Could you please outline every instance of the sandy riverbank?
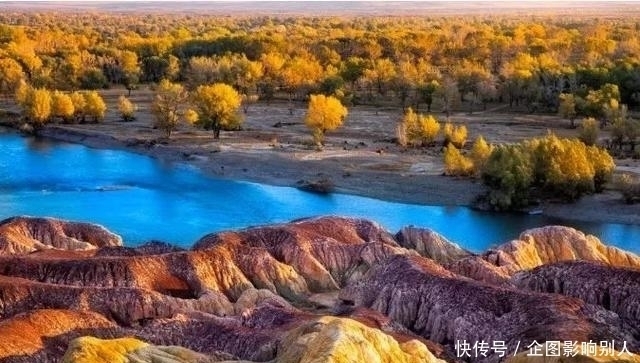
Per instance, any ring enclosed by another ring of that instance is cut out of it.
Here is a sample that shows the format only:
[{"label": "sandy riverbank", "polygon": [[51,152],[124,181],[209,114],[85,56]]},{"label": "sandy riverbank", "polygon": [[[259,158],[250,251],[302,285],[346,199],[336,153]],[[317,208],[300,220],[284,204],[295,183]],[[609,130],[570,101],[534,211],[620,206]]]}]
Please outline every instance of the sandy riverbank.
[{"label": "sandy riverbank", "polygon": [[[335,186],[336,192],[352,194],[391,201],[417,204],[471,206],[477,196],[484,192],[485,188],[479,182],[442,176],[442,169],[434,158],[379,152],[366,149],[338,149],[331,147],[324,151],[302,150],[295,146],[256,141],[242,145],[232,141],[237,135],[227,134],[219,141],[208,140],[202,145],[199,133],[179,135],[167,143],[153,143],[148,139],[115,132],[109,128],[92,125],[51,125],[42,132],[43,136],[63,141],[78,143],[97,148],[116,148],[143,154],[168,162],[188,163],[215,177],[284,186],[297,186],[301,180],[313,181],[321,179],[330,179]],[[622,203],[618,193],[610,191],[602,194],[584,197],[574,204],[547,204],[542,206],[543,214],[557,218],[596,222],[631,224],[640,224],[640,204],[630,205]]]}]

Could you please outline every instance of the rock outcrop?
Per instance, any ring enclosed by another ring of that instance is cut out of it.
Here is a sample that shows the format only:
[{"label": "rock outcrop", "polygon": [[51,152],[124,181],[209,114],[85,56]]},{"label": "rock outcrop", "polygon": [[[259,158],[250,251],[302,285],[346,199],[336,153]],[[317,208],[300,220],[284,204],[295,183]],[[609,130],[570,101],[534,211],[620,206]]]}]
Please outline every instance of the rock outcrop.
[{"label": "rock outcrop", "polygon": [[[363,279],[346,287],[341,291],[340,298],[349,305],[370,307],[401,323],[412,331],[453,350],[456,341],[478,342],[483,341],[503,341],[510,347],[549,339],[579,341],[626,340],[632,350],[640,350],[640,343],[623,328],[624,324],[617,315],[574,298],[558,295],[542,294],[495,286],[460,277],[429,260],[413,256],[398,255],[372,268]],[[477,357],[479,362],[496,362],[501,359],[490,353],[487,358]]]},{"label": "rock outcrop", "polygon": [[475,279],[492,283],[505,283],[515,272],[531,269],[542,265],[564,261],[581,260],[601,262],[612,266],[640,268],[640,257],[632,253],[627,252],[614,247],[604,245],[599,239],[591,235],[587,235],[570,227],[556,226],[549,226],[528,230],[522,233],[518,239],[489,250],[479,256],[468,257],[451,263],[447,266],[452,271]]},{"label": "rock outcrop", "polygon": [[[76,340],[67,352],[66,361],[97,361],[103,357],[110,361],[155,362],[227,361],[278,362],[344,362],[348,361],[423,362],[456,361],[454,342],[503,341],[508,347],[549,339],[579,341],[624,340],[632,352],[640,351],[640,340],[638,256],[602,245],[598,240],[562,226],[525,231],[519,239],[479,255],[472,255],[433,232],[408,226],[394,237],[374,222],[352,218],[318,217],[288,223],[206,235],[187,252],[156,241],[136,248],[118,246],[120,239],[98,226],[94,236],[69,222],[16,218],[0,223],[0,240],[6,247],[0,255],[0,335],[7,346],[0,345],[0,357],[12,362],[60,361],[70,341],[81,336],[95,337]],[[478,362],[502,362],[495,354],[471,359]]]},{"label": "rock outcrop", "polygon": [[122,241],[121,237],[110,232],[103,227],[95,224],[65,221],[48,218],[14,217],[0,221],[0,254],[25,254],[45,249],[80,250],[94,250],[101,247],[114,246],[122,246]]},{"label": "rock outcrop", "polygon": [[[359,362],[444,363],[445,361],[436,358],[423,343],[415,339],[399,342],[392,337],[376,329],[368,327],[352,319],[332,317],[321,317],[303,323],[287,332],[278,344],[274,363],[287,363],[291,362],[308,363],[320,362],[327,363]],[[104,340],[88,337],[83,337],[73,340],[63,358],[63,363],[105,363],[120,362],[157,363],[198,363],[219,362],[223,357],[201,354],[185,348],[174,346],[161,346],[151,345],[137,339],[127,338]],[[238,360],[226,359],[227,362],[239,362]]]},{"label": "rock outcrop", "polygon": [[[543,356],[536,356],[532,355],[532,351],[527,350],[514,356],[506,358],[505,363],[640,363],[640,356],[626,351],[621,351],[622,347],[619,343],[618,345],[609,341],[607,346],[603,348],[600,347],[600,342],[586,342],[585,344],[579,343],[572,344],[566,349],[571,351],[564,351],[565,342],[558,343],[556,342],[548,342],[540,343],[539,347],[536,353],[540,352]],[[556,354],[558,347],[560,347],[559,355]]]},{"label": "rock outcrop", "polygon": [[105,331],[115,330],[117,325],[97,313],[89,312],[80,312],[68,310],[35,310],[18,316],[0,321],[0,337],[2,337],[2,344],[0,344],[0,361],[10,360],[16,362],[21,361],[42,362],[47,361],[46,356],[45,349],[56,351],[61,355],[60,349],[65,346],[75,336],[80,336],[80,331],[84,334],[100,334]]},{"label": "rock outcrop", "polygon": [[417,340],[410,340],[400,343],[390,336],[350,319],[330,317],[323,317],[308,322],[288,333],[284,339],[279,343],[277,361],[282,363],[289,362],[309,363],[314,362],[338,363],[347,362],[391,362],[408,363],[412,362],[429,363],[445,363],[443,361],[434,357],[424,344]]},{"label": "rock outcrop", "polygon": [[629,320],[633,326],[637,327],[640,334],[640,269],[632,269],[615,267],[587,261],[572,261],[540,266],[534,269],[518,273],[512,277],[511,282],[518,288],[541,292],[561,294],[578,298],[587,303],[601,306],[616,313],[621,317]]},{"label": "rock outcrop", "polygon": [[394,237],[402,247],[415,250],[422,256],[429,258],[441,264],[451,263],[473,254],[463,249],[456,244],[449,241],[441,235],[436,232],[429,229],[417,228],[412,226],[408,226],[401,229]]},{"label": "rock outcrop", "polygon": [[220,362],[218,358],[210,357],[190,350],[185,348],[174,346],[154,346],[133,338],[124,338],[109,340],[103,340],[92,337],[81,337],[72,341],[62,360],[63,363],[105,363],[122,362],[153,363],[203,363]]}]

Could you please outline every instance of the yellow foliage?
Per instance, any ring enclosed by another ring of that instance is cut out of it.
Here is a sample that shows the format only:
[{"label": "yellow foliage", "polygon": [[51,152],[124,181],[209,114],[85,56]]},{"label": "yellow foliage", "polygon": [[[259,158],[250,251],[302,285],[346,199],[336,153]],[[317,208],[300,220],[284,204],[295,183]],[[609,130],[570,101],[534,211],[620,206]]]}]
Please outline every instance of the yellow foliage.
[{"label": "yellow foliage", "polygon": [[92,116],[95,122],[102,120],[104,118],[106,111],[106,105],[103,99],[97,91],[90,91],[84,94],[85,107],[84,111],[87,116]]},{"label": "yellow foliage", "polygon": [[26,104],[29,93],[31,91],[31,87],[23,80],[21,80],[18,84],[16,88],[16,90],[14,96],[16,103],[22,107]]},{"label": "yellow foliage", "polygon": [[467,139],[468,133],[466,126],[462,125],[456,126],[449,122],[445,124],[443,131],[446,146],[450,143],[454,145],[455,147],[460,149],[464,147]]},{"label": "yellow foliage", "polygon": [[51,114],[51,106],[52,100],[50,91],[43,88],[36,89],[32,89],[28,92],[26,100],[26,113],[29,118],[36,126],[40,126],[47,122]]},{"label": "yellow foliage", "polygon": [[71,342],[67,351],[62,359],[63,363],[128,363],[127,354],[134,351],[148,346],[148,344],[133,338],[125,338],[109,340],[103,340],[92,337],[82,337],[76,339]]},{"label": "yellow foliage", "polygon": [[295,92],[298,88],[312,85],[319,81],[322,76],[323,68],[317,60],[300,57],[295,57],[285,63],[285,64],[280,73],[285,86],[291,93]]},{"label": "yellow foliage", "polygon": [[421,114],[417,114],[410,108],[409,108],[400,123],[405,133],[406,143],[414,145],[428,145],[434,142],[440,130],[440,124],[434,116],[430,115],[425,116]]},{"label": "yellow foliage", "polygon": [[128,121],[133,119],[134,118],[134,114],[136,110],[136,106],[126,97],[124,95],[120,95],[118,99],[118,110],[123,120]]},{"label": "yellow foliage", "polygon": [[605,150],[592,146],[587,146],[582,142],[576,139],[563,139],[551,134],[543,138],[535,139],[525,142],[525,146],[535,158],[535,175],[541,184],[562,194],[569,199],[574,199],[583,193],[596,191],[600,189],[603,183],[609,179],[613,170],[613,159]]},{"label": "yellow foliage", "polygon": [[63,93],[59,91],[54,91],[52,95],[52,109],[51,114],[55,117],[59,117],[65,120],[69,120],[73,116],[75,112],[75,108],[73,102],[71,98],[68,94]]},{"label": "yellow foliage", "polygon": [[471,151],[471,159],[474,165],[474,171],[476,174],[482,171],[485,165],[493,150],[493,146],[487,143],[485,139],[481,136],[478,136],[474,142]]},{"label": "yellow foliage", "polygon": [[179,120],[179,107],[186,101],[188,96],[182,85],[165,80],[162,80],[156,89],[156,92],[151,106],[151,110],[155,117],[156,121],[155,126],[162,130],[167,138],[170,137],[172,131],[177,127]]},{"label": "yellow foliage", "polygon": [[237,112],[242,102],[242,96],[232,87],[223,83],[214,83],[216,84],[199,86],[194,92],[192,96],[192,102],[197,109],[198,117],[197,124],[207,130],[213,130],[214,134],[214,138],[218,138],[220,130],[225,129],[230,129],[238,126],[243,121]]},{"label": "yellow foliage", "polygon": [[445,149],[444,154],[445,174],[452,176],[468,176],[473,174],[474,170],[474,165],[472,160],[466,157],[452,144],[449,144]]},{"label": "yellow foliage", "polygon": [[321,94],[319,95],[311,95],[305,120],[307,127],[311,129],[314,134],[314,138],[318,143],[322,143],[325,132],[334,130],[341,126],[348,113],[347,108],[343,106],[339,100],[332,96],[326,96]]},{"label": "yellow foliage", "polygon": [[14,60],[10,58],[0,58],[0,92],[5,93],[5,92],[10,94],[16,91],[20,84],[24,81],[25,75],[19,63]]},{"label": "yellow foliage", "polygon": [[186,109],[184,116],[186,121],[190,124],[195,124],[198,120],[199,116],[197,112],[196,111],[192,109],[188,109],[187,111]]}]

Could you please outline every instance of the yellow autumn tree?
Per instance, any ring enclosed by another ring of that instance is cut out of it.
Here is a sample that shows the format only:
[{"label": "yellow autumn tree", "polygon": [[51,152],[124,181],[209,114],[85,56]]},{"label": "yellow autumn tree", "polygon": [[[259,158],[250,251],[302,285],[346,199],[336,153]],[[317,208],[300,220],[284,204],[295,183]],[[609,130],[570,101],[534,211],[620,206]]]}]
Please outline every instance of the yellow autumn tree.
[{"label": "yellow autumn tree", "polygon": [[444,154],[445,174],[452,176],[468,176],[473,174],[474,170],[474,165],[473,161],[462,154],[461,151],[452,144],[449,144],[446,148],[445,146]]},{"label": "yellow autumn tree", "polygon": [[128,98],[121,94],[118,99],[118,110],[123,121],[132,121],[135,119],[135,115],[136,107]]},{"label": "yellow autumn tree", "polygon": [[493,146],[487,143],[483,136],[479,135],[475,140],[471,149],[471,154],[470,156],[473,163],[474,168],[474,172],[477,176],[483,169],[493,150]]},{"label": "yellow autumn tree", "polygon": [[70,96],[62,92],[56,90],[52,93],[51,114],[53,117],[57,117],[66,122],[70,121],[73,117],[75,112],[75,108],[72,100]]},{"label": "yellow autumn tree", "polygon": [[24,108],[25,105],[29,94],[32,89],[32,87],[25,82],[27,81],[21,80],[18,83],[18,84],[14,93],[14,98],[16,103],[20,106]]},{"label": "yellow autumn tree", "polygon": [[312,131],[314,140],[319,147],[323,144],[326,131],[332,131],[340,127],[343,123],[348,113],[347,109],[336,97],[317,94],[319,95],[311,95],[305,119],[305,124]]},{"label": "yellow autumn tree", "polygon": [[107,107],[103,99],[97,91],[91,91],[84,93],[85,107],[85,114],[90,117],[92,117],[94,122],[98,122],[104,119]]},{"label": "yellow autumn tree", "polygon": [[86,115],[85,109],[86,111],[86,102],[84,94],[80,92],[76,91],[71,93],[70,98],[73,104],[74,108],[74,114],[76,121],[80,120],[84,123]]},{"label": "yellow autumn tree", "polygon": [[41,128],[48,121],[51,115],[51,106],[52,100],[50,91],[43,88],[37,88],[35,89],[31,89],[27,94],[25,107],[26,115],[35,128]]},{"label": "yellow autumn tree", "polygon": [[444,141],[445,145],[452,144],[459,149],[463,148],[467,140],[468,132],[466,126],[462,125],[456,126],[449,122],[444,125],[443,131],[444,135]]},{"label": "yellow autumn tree", "polygon": [[429,145],[433,143],[438,134],[440,130],[440,124],[434,116],[430,115],[419,115],[417,119],[417,123],[413,127],[409,128],[410,139],[414,140],[418,140],[424,145]]},{"label": "yellow autumn tree", "polygon": [[25,75],[20,64],[14,60],[10,58],[0,58],[0,94],[6,94],[10,95],[16,91],[20,84],[25,78]]},{"label": "yellow autumn tree", "polygon": [[223,83],[217,83],[210,85],[203,85],[198,87],[192,94],[192,103],[197,110],[198,118],[195,124],[207,130],[213,130],[215,140],[219,138],[221,130],[230,130],[238,127],[242,124],[242,119],[238,112],[242,99],[241,95],[232,87]]},{"label": "yellow autumn tree", "polygon": [[162,80],[156,89],[154,99],[151,106],[151,110],[156,120],[155,126],[164,132],[165,138],[169,139],[172,133],[178,126],[180,119],[180,107],[188,100],[188,94],[182,85],[165,80]]}]

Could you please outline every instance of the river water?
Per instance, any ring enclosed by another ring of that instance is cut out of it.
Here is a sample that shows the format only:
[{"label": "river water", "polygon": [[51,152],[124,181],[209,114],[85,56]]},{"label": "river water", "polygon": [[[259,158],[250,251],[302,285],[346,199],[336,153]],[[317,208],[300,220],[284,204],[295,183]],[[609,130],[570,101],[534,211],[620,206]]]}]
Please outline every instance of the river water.
[{"label": "river water", "polygon": [[603,223],[591,223],[553,219],[541,215],[501,214],[475,211],[464,207],[427,206],[388,202],[369,198],[341,194],[321,195],[290,188],[210,178],[189,165],[163,163],[148,157],[118,150],[93,149],[80,145],[26,137],[0,130],[0,219],[16,215],[45,216],[98,223],[121,235],[127,245],[134,246],[153,239],[188,247],[200,237],[211,232],[289,221],[298,218],[321,215],[336,215],[362,217],[376,221],[394,233],[406,224],[430,228],[468,249],[477,252],[517,237],[524,229],[551,224],[561,224],[574,227],[597,236],[606,242],[640,254],[640,226]]}]

